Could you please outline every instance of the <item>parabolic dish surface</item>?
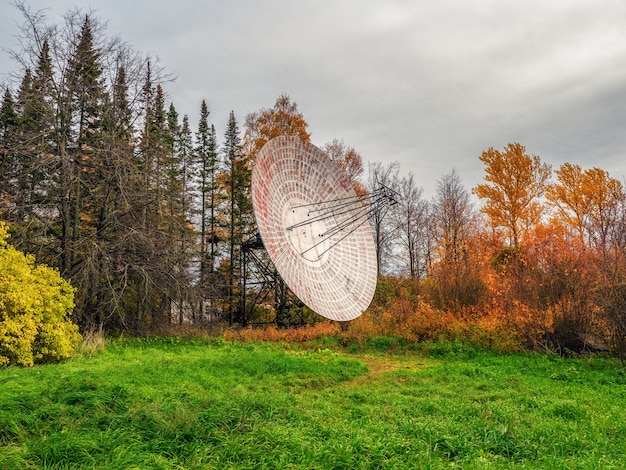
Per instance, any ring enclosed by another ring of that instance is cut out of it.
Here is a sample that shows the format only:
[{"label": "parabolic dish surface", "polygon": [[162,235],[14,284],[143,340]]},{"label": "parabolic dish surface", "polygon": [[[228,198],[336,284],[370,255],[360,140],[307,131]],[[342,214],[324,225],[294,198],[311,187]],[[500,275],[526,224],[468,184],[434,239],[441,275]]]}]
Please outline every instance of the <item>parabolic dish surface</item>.
[{"label": "parabolic dish surface", "polygon": [[[368,220],[351,222],[353,214],[346,210],[326,210],[333,202],[355,198],[356,194],[339,169],[321,150],[297,137],[282,136],[270,140],[257,155],[252,172],[252,201],[259,232],[271,260],[287,285],[313,311],[332,320],[347,321],[357,317],[369,306],[375,291],[377,276],[376,252]],[[321,213],[328,213],[328,217],[317,217]]]}]

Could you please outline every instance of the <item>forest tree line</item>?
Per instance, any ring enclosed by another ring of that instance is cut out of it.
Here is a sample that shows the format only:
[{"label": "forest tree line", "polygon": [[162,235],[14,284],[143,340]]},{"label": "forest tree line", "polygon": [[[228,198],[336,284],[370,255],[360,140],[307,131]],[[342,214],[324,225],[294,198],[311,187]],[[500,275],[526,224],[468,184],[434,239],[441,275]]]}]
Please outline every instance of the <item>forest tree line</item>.
[{"label": "forest tree line", "polygon": [[[250,174],[256,153],[271,138],[288,133],[310,141],[307,121],[287,94],[280,95],[273,106],[246,115],[242,126],[232,111],[223,131],[215,130],[206,101],[200,103],[197,129],[191,130],[188,115],[180,116],[173,102],[168,105],[164,88],[168,79],[151,58],[140,54],[118,38],[108,38],[99,20],[78,10],[67,13],[63,24],[47,24],[44,17],[21,6],[25,19],[20,50],[15,53],[20,75],[14,87],[6,86],[0,111],[0,219],[11,223],[11,244],[55,268],[77,288],[75,319],[82,329],[97,327],[137,331],[179,320],[172,318],[172,305],[191,305],[196,321],[248,322],[241,300],[243,244],[256,234],[250,198]],[[397,278],[433,309],[466,318],[510,324],[528,346],[575,349],[611,346],[624,351],[626,330],[626,200],[623,184],[598,167],[586,169],[567,163],[555,170],[515,142],[500,150],[490,148],[478,156],[485,169],[484,183],[468,190],[455,170],[439,179],[434,198],[426,201],[412,174],[402,174],[398,163],[373,163],[364,168],[359,152],[337,139],[321,147],[363,194],[384,185],[397,191],[398,203],[373,215],[371,221],[381,278]],[[474,205],[472,194],[481,202]]]},{"label": "forest tree line", "polygon": [[[223,131],[218,135],[205,100],[200,104],[197,130],[191,131],[188,115],[180,116],[173,102],[167,102],[164,86],[169,79],[151,57],[143,56],[118,38],[107,38],[100,20],[79,10],[68,11],[62,24],[47,24],[43,15],[18,4],[25,18],[19,51],[12,53],[20,68],[16,87],[5,86],[0,112],[0,219],[10,223],[11,242],[16,248],[35,255],[38,261],[54,267],[77,288],[75,318],[82,330],[97,328],[138,331],[186,319],[246,322],[241,304],[242,245],[256,234],[250,197],[251,166],[255,155],[270,138],[287,133],[309,140],[306,121],[288,95],[279,95],[273,108],[246,115],[243,131],[233,111]],[[362,165],[360,156],[338,139],[324,145],[325,151],[356,179]],[[179,312],[179,318],[172,318],[172,310]]]}]

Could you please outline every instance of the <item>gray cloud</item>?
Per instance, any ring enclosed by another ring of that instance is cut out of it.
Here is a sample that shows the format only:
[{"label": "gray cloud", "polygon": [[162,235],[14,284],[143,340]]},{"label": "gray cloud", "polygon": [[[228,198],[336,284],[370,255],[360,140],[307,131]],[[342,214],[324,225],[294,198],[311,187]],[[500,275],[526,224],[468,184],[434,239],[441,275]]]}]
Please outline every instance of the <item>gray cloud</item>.
[{"label": "gray cloud", "polygon": [[[178,80],[165,86],[181,114],[188,114],[195,123],[202,98],[207,100],[214,124],[222,133],[231,108],[242,123],[246,113],[272,106],[279,93],[288,92],[308,120],[314,143],[321,145],[336,137],[357,149],[367,161],[399,161],[404,174],[412,171],[427,195],[433,195],[437,180],[455,167],[469,189],[481,180],[483,168],[477,157],[489,147],[500,148],[510,142],[520,142],[530,152],[557,167],[565,161],[605,169],[621,180],[626,174],[626,95],[626,4],[620,0],[592,2],[582,0],[507,2],[491,0],[425,2],[348,0],[339,2],[274,0],[226,2],[210,1],[145,1],[92,0],[89,4],[108,25],[108,34],[117,34],[142,51],[155,53]],[[0,41],[9,48],[17,14],[14,8],[3,4],[0,8]],[[54,0],[45,1],[51,15],[61,15],[70,1]],[[0,73],[13,69],[5,54],[0,54]],[[30,2],[36,10],[42,2]]]}]

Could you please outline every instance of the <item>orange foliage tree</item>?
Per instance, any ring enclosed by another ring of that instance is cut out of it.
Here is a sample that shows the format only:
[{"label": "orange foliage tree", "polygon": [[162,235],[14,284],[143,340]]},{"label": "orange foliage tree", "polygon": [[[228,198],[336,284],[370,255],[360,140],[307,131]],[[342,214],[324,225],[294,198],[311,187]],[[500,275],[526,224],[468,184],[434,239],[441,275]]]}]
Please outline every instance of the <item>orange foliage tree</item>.
[{"label": "orange foliage tree", "polygon": [[555,209],[557,217],[576,232],[579,238],[580,242],[584,244],[585,236],[585,220],[587,216],[590,202],[586,189],[584,174],[580,166],[566,163],[555,171],[557,178],[557,182],[550,184],[547,189],[546,196]]},{"label": "orange foliage tree", "polygon": [[610,177],[607,171],[596,168],[593,168],[585,172],[590,199],[588,232],[590,237],[597,249],[601,251],[603,255],[606,255],[612,241],[610,236],[613,227],[620,217],[624,210],[625,195],[622,183],[618,180]]},{"label": "orange foliage tree", "polygon": [[297,107],[297,103],[291,101],[290,97],[286,94],[281,94],[276,100],[273,108],[264,108],[256,112],[250,113],[245,117],[245,127],[243,148],[246,155],[253,160],[261,149],[269,140],[282,135],[298,136],[305,141],[310,141],[310,135],[307,131],[308,125],[302,114]]},{"label": "orange foliage tree", "polygon": [[517,246],[523,237],[525,232],[540,220],[542,213],[542,206],[539,200],[544,194],[547,182],[551,175],[551,165],[541,163],[539,156],[527,156],[525,147],[516,142],[506,146],[503,152],[490,148],[479,157],[484,164],[486,174],[484,178],[487,183],[477,185],[473,190],[475,195],[487,201],[481,209],[489,218],[493,226],[503,228],[507,233],[511,246]]},{"label": "orange foliage tree", "polygon": [[556,209],[556,215],[566,224],[576,231],[581,242],[588,246],[597,248],[605,254],[610,241],[611,228],[619,218],[620,211],[623,207],[625,197],[622,183],[618,180],[611,178],[605,170],[594,168],[583,171],[581,166],[565,163],[556,171],[557,181],[549,186],[546,192],[546,197]]}]

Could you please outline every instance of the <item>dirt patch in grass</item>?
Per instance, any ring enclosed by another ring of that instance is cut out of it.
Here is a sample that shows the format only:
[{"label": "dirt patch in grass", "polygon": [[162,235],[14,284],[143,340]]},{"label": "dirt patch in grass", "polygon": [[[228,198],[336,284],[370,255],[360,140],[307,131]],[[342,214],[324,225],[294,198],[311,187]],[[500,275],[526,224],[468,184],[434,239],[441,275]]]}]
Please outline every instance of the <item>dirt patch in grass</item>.
[{"label": "dirt patch in grass", "polygon": [[369,373],[357,377],[346,382],[344,384],[348,386],[357,386],[367,384],[376,383],[385,380],[385,376],[389,373],[400,370],[413,371],[418,370],[431,365],[433,361],[420,357],[403,357],[383,356],[363,354],[352,356],[366,364]]}]

